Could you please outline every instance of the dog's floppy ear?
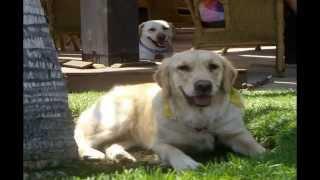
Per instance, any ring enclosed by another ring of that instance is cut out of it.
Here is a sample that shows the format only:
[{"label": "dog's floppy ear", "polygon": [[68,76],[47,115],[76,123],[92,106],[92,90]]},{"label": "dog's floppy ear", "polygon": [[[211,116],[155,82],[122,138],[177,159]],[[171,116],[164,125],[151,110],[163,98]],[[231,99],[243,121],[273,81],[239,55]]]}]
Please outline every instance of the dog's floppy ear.
[{"label": "dog's floppy ear", "polygon": [[174,36],[175,38],[176,33],[176,29],[173,23],[169,22],[168,23],[172,31],[173,38]]},{"label": "dog's floppy ear", "polygon": [[167,58],[165,59],[164,59],[158,69],[155,73],[153,77],[154,79],[159,85],[162,89],[164,97],[169,97],[171,92],[170,92],[171,90],[169,80],[169,74],[168,65],[171,59]]},{"label": "dog's floppy ear", "polygon": [[144,27],[145,23],[144,22],[140,24],[138,28],[139,38],[141,36],[143,27]]},{"label": "dog's floppy ear", "polygon": [[223,65],[224,69],[223,76],[223,88],[226,93],[229,93],[237,77],[237,71],[233,66],[230,61],[226,59],[223,56]]}]

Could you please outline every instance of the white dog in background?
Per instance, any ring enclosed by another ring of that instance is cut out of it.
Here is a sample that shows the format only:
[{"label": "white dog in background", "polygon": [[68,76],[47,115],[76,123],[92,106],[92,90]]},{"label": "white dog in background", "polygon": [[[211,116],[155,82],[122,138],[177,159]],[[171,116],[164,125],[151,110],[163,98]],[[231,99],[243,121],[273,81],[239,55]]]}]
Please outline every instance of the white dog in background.
[{"label": "white dog in background", "polygon": [[262,153],[266,150],[259,144],[255,140],[246,128],[242,118],[242,108],[239,94],[231,87],[236,78],[237,72],[229,62],[221,56],[210,51],[200,50],[191,50],[176,54],[164,60],[155,75],[155,79],[158,84],[153,83],[137,85],[117,86],[110,91],[97,102],[81,114],[75,129],[75,137],[81,158],[96,159],[110,159],[116,161],[126,160],[137,161],[126,149],[134,146],[138,146],[150,149],[160,156],[161,161],[168,164],[177,170],[197,168],[200,164],[184,153],[184,150],[214,150],[215,137],[237,152],[250,156]]},{"label": "white dog in background", "polygon": [[149,20],[139,25],[139,35],[140,39],[139,44],[139,48],[140,60],[161,60],[164,58],[171,56],[173,54],[172,41],[175,31],[175,29],[173,25],[163,20]]}]

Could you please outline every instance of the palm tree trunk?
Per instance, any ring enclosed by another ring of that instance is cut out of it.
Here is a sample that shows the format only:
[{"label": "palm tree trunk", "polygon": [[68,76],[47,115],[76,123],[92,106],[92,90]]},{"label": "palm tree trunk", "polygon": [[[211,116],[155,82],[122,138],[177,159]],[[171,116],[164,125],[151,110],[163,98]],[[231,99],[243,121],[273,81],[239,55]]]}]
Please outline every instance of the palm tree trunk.
[{"label": "palm tree trunk", "polygon": [[67,94],[63,77],[60,66],[57,59],[57,55],[52,39],[49,34],[48,26],[39,0],[23,0],[23,34],[24,38],[23,45],[23,95],[24,115],[23,124],[24,128],[23,149],[24,155],[23,159],[25,168],[40,168],[58,164],[66,160],[76,159],[77,155],[76,145],[73,138],[73,126],[68,107]]}]

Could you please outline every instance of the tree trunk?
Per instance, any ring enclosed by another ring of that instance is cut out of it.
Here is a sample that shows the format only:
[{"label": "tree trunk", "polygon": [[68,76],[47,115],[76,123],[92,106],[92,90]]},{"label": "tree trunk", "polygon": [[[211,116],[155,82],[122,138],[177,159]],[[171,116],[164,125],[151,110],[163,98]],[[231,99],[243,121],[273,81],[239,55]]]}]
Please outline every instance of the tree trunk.
[{"label": "tree trunk", "polygon": [[48,26],[39,0],[23,0],[23,34],[24,38],[23,45],[23,93],[24,117],[23,121],[24,131],[23,147],[24,163],[24,168],[41,168],[58,164],[66,160],[71,160],[77,158],[77,151],[75,142],[73,138],[73,125],[68,107],[67,94],[61,68],[57,60],[57,54],[52,39],[49,34]]}]

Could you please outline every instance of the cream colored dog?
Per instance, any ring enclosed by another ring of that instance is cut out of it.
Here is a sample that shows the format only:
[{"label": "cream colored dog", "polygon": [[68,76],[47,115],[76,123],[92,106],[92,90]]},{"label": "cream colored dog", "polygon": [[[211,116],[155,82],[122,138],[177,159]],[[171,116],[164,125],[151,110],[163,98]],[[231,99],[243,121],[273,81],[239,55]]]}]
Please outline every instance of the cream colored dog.
[{"label": "cream colored dog", "polygon": [[169,58],[165,59],[155,74],[155,80],[161,87],[154,83],[129,86],[117,86],[105,95],[97,102],[81,114],[75,129],[75,138],[79,148],[80,156],[84,158],[101,159],[107,158],[116,161],[125,159],[135,161],[134,157],[126,150],[131,147],[138,146],[153,150],[160,158],[162,162],[167,163],[177,170],[197,168],[200,164],[182,151],[185,150],[214,150],[215,136],[235,151],[247,155],[256,155],[266,150],[258,144],[246,128],[242,119],[241,104],[237,103],[237,95],[232,86],[236,76],[236,71],[228,61],[221,56],[210,51],[198,50],[191,50],[175,54]]},{"label": "cream colored dog", "polygon": [[175,28],[172,23],[162,20],[151,20],[144,22],[139,25],[139,58],[142,60],[153,60],[151,61],[161,60],[164,58],[171,56],[173,53],[172,40],[175,33]]}]

